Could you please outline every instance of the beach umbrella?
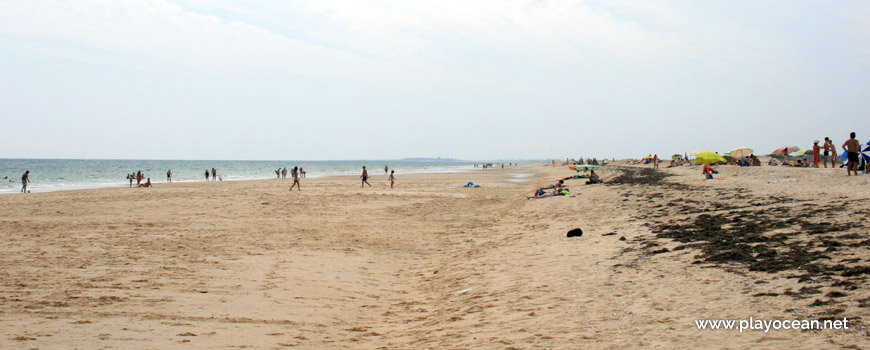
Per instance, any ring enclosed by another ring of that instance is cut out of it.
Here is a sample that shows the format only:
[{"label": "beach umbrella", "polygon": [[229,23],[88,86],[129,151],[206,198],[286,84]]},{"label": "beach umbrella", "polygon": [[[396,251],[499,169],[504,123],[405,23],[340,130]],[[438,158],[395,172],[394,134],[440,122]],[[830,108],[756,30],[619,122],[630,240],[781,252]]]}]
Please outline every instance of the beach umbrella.
[{"label": "beach umbrella", "polygon": [[865,162],[870,163],[870,142],[868,142],[866,147],[862,150],[861,154],[865,161]]},{"label": "beach umbrella", "polygon": [[689,153],[692,155],[699,155],[701,152],[702,154],[702,152],[695,150],[697,151],[693,151]]},{"label": "beach umbrella", "polygon": [[741,147],[733,150],[730,153],[731,156],[737,158],[741,158],[751,154],[755,151],[751,148],[745,147]]},{"label": "beach umbrella", "polygon": [[779,148],[773,151],[773,154],[780,155],[786,155],[791,153],[798,152],[800,149],[796,146],[788,146],[780,148]]},{"label": "beach umbrella", "polygon": [[682,158],[682,155],[677,154],[673,154],[675,155],[672,155],[672,160],[677,160]]},{"label": "beach umbrella", "polygon": [[707,151],[699,152],[694,162],[697,164],[712,164],[721,162],[726,164],[727,160],[721,156],[715,153]]},{"label": "beach umbrella", "polygon": [[600,166],[588,165],[578,165],[573,168],[578,172],[583,171],[593,170],[597,170],[599,167]]}]

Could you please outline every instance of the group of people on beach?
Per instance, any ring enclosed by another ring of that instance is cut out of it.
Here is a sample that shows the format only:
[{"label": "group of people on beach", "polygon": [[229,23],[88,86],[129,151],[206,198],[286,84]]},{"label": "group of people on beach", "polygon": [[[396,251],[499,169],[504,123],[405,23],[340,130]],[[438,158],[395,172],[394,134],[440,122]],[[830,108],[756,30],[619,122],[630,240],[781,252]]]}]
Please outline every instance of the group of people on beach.
[{"label": "group of people on beach", "polygon": [[[368,182],[369,176],[366,166],[362,166],[362,174],[360,175],[361,181],[361,188],[364,188],[366,184],[371,188],[371,184]],[[395,174],[395,170],[390,171],[388,165],[384,167],[385,175],[389,170],[390,172],[388,179],[390,182],[390,188],[393,188],[396,181]]]},{"label": "group of people on beach", "polygon": [[[480,167],[484,169],[485,170],[492,168],[495,166],[500,166],[501,169],[504,169],[505,165],[504,163],[497,163],[495,164],[491,163],[487,163],[479,164],[475,163],[474,166],[476,168]],[[508,166],[514,166],[518,164],[512,163],[508,163]]]},{"label": "group of people on beach", "polygon": [[[286,178],[288,174],[288,170],[285,166],[283,169],[280,168],[274,171],[276,174],[277,178]],[[294,167],[293,170],[299,178],[305,178],[306,176],[306,172],[303,168],[299,167]]]},{"label": "group of people on beach", "polygon": [[[788,161],[788,154],[794,152],[794,148],[784,147],[780,150],[775,151],[772,155],[776,157],[784,157],[782,166],[803,167],[810,167],[819,168],[820,162],[823,168],[827,168],[829,159],[832,168],[836,168],[838,156],[837,149],[831,138],[825,137],[822,146],[819,140],[814,140],[812,150],[813,161],[811,165],[808,160],[797,159],[793,164]],[[847,175],[858,174],[858,170],[864,170],[866,175],[867,162],[862,162],[861,151],[861,144],[856,138],[856,132],[851,132],[850,137],[841,147],[845,153],[846,163],[840,166],[846,168]],[[733,161],[734,165],[747,166],[760,166],[761,162],[753,153]],[[671,160],[669,168],[695,164],[688,157]],[[651,155],[640,162],[642,164],[652,163],[657,170],[658,166],[658,156]],[[705,164],[704,174],[710,179],[712,167]],[[777,160],[772,157],[768,160],[768,166],[778,166]],[[729,160],[728,165],[732,164]]]},{"label": "group of people on beach", "polygon": [[141,171],[136,171],[135,173],[131,173],[127,175],[127,180],[128,178],[131,188],[132,186],[133,180],[136,180],[137,187],[151,187],[152,184],[149,176],[143,184],[142,180],[146,178],[145,174]]},{"label": "group of people on beach", "polygon": [[555,184],[549,186],[536,189],[531,196],[528,196],[527,199],[537,199],[558,196],[567,196],[571,195],[569,188],[565,181],[580,179],[587,179],[585,185],[598,184],[603,183],[603,181],[595,170],[590,168],[585,168],[581,171],[585,174],[580,174],[567,177],[561,179]]},{"label": "group of people on beach", "polygon": [[[207,168],[205,171],[205,181],[210,181],[210,174],[211,176],[211,181],[222,181],[222,177],[219,177],[215,168],[211,168],[210,172]],[[170,173],[166,174],[169,175],[169,174]]]},{"label": "group of people on beach", "polygon": [[[813,159],[812,165],[807,161],[799,159],[793,164],[787,162],[788,150],[784,147],[782,153],[786,158],[782,165],[786,166],[807,167],[819,168],[820,162],[823,168],[827,168],[829,159],[832,168],[837,168],[837,164],[838,154],[837,149],[832,139],[825,137],[824,142],[820,147],[820,140],[814,140],[812,149]],[[846,168],[847,175],[851,177],[852,173],[858,176],[858,171],[862,168],[860,155],[861,149],[861,144],[856,138],[856,133],[851,131],[850,137],[841,147],[846,157],[846,163],[840,166]],[[772,158],[767,165],[778,165]]]}]

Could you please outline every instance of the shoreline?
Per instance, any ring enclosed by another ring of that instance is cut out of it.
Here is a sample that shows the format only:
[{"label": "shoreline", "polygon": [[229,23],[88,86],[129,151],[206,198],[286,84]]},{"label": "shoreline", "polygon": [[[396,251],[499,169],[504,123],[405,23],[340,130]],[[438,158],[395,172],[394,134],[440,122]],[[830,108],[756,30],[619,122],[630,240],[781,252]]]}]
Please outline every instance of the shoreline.
[{"label": "shoreline", "polygon": [[[42,187],[37,187],[37,190],[31,190],[32,184],[28,187],[31,194],[48,193],[66,191],[70,191],[93,190],[111,188],[129,188],[129,182],[124,182],[119,184],[109,184],[93,185],[85,184],[79,185],[57,186],[48,188]],[[454,167],[426,169],[416,169],[401,173],[409,175],[416,174],[430,174],[470,172],[480,168],[474,168],[473,165],[458,165]],[[229,178],[219,181],[187,180],[176,180],[171,183],[163,181],[152,181],[152,185],[161,185],[184,184],[199,183],[222,182],[257,181],[276,180],[279,178],[263,177],[249,178]],[[341,176],[356,176],[352,173],[346,172],[333,172],[320,175],[315,175],[307,176],[301,180]],[[19,187],[6,190],[0,190],[0,196],[12,194],[22,194]],[[285,180],[293,181],[289,174]],[[20,185],[17,181],[15,184]],[[134,184],[133,188],[136,188]]]}]

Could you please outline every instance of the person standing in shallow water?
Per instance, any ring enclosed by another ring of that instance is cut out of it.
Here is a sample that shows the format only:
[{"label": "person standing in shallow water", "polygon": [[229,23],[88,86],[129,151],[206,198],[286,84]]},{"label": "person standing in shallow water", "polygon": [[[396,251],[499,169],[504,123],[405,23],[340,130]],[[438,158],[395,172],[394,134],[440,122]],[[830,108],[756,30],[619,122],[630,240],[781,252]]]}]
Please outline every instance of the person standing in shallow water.
[{"label": "person standing in shallow water", "polygon": [[22,181],[22,186],[21,193],[28,193],[27,188],[28,184],[30,183],[29,176],[29,170],[26,170],[21,179]]},{"label": "person standing in shallow water", "polygon": [[389,170],[388,166],[385,165],[384,171],[385,169],[385,174],[387,174]]},{"label": "person standing in shallow water", "polygon": [[209,181],[209,179],[210,173],[208,169],[206,169],[205,172],[205,181]]},{"label": "person standing in shallow water", "polygon": [[367,182],[368,176],[368,174],[365,166],[363,166],[362,169],[362,174],[360,177],[362,178],[362,182],[361,187],[362,189],[365,185],[369,185],[370,188],[372,186]]},{"label": "person standing in shallow water", "polygon": [[172,181],[172,173],[170,168],[167,172],[167,180],[170,184]]}]

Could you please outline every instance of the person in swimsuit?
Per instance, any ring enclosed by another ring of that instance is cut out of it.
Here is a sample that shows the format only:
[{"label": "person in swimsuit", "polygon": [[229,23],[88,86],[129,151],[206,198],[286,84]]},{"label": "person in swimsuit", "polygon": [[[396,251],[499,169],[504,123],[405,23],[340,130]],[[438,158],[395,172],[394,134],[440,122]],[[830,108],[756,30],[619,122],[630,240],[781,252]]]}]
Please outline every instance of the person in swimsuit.
[{"label": "person in swimsuit", "polygon": [[385,174],[389,173],[388,172],[388,168],[389,170],[388,166],[385,165],[384,171],[385,169]]},{"label": "person in swimsuit", "polygon": [[30,183],[29,176],[29,170],[26,170],[22,177],[21,176],[22,186],[21,193],[28,193],[27,188],[28,184]]},{"label": "person in swimsuit", "polygon": [[658,154],[654,155],[653,160],[654,165],[654,169],[658,169],[659,167],[659,159],[657,155]]},{"label": "person in swimsuit", "polygon": [[843,150],[847,153],[848,161],[847,176],[851,176],[850,171],[854,171],[854,172],[857,177],[858,173],[860,144],[855,138],[857,133],[854,132],[850,132],[850,139],[845,142],[842,146]]},{"label": "person in swimsuit", "polygon": [[208,169],[206,169],[205,172],[205,177],[206,181],[210,181],[209,180],[210,173]]},{"label": "person in swimsuit", "polygon": [[167,172],[167,180],[170,184],[172,181],[172,173],[170,168]]},{"label": "person in swimsuit", "polygon": [[147,178],[147,181],[144,183],[137,186],[139,187],[151,187],[152,184],[151,183],[150,178]]},{"label": "person in swimsuit", "polygon": [[836,148],[832,139],[829,140],[830,145],[831,155],[831,160],[832,168],[836,168],[836,162],[838,157],[838,153],[836,150]]},{"label": "person in swimsuit", "polygon": [[819,162],[820,160],[820,152],[821,148],[818,144],[820,140],[816,140],[814,141],[813,150],[813,154],[814,152],[813,159],[813,167],[819,168],[818,167]]},{"label": "person in swimsuit", "polygon": [[396,180],[395,176],[394,175],[394,170],[390,173],[389,178],[390,182],[390,186],[392,189]]},{"label": "person in swimsuit", "polygon": [[360,177],[362,178],[362,182],[361,187],[362,189],[365,185],[369,185],[370,188],[372,186],[367,182],[368,176],[368,174],[365,166],[363,166],[362,174]]},{"label": "person in swimsuit", "polygon": [[304,171],[304,169],[300,167],[299,170],[300,175],[301,173],[301,178],[306,178],[306,171]]},{"label": "person in swimsuit", "polygon": [[[826,136],[825,139],[824,152],[825,150],[824,156],[822,159],[822,163],[825,167],[826,169],[828,166],[828,156],[831,155],[831,148],[833,148],[833,146],[831,143],[831,139]],[[831,163],[831,167],[833,168],[835,163]]]},{"label": "person in swimsuit", "polygon": [[131,173],[127,175],[127,179],[129,180],[129,187],[133,188],[132,187],[132,183],[135,177],[135,174]]},{"label": "person in swimsuit", "polygon": [[217,173],[215,168],[212,168],[211,172],[212,174],[212,181],[216,181],[218,178]]},{"label": "person in swimsuit", "polygon": [[137,171],[136,177],[137,183],[137,188],[141,183],[142,178],[143,180],[143,176],[141,172],[142,171]]},{"label": "person in swimsuit", "polygon": [[293,183],[290,189],[291,192],[294,187],[298,187],[298,190],[301,191],[301,187],[299,169],[296,167],[294,167],[291,172],[291,174],[293,178]]}]

